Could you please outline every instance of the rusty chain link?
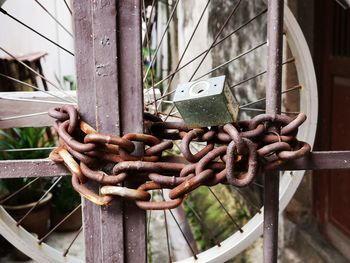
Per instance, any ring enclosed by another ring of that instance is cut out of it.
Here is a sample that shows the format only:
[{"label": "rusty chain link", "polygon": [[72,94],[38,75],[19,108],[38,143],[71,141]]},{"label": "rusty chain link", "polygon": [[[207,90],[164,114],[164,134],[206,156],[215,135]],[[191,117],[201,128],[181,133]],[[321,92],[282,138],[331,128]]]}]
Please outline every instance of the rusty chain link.
[{"label": "rusty chain link", "polygon": [[[59,108],[53,108],[49,110],[49,115],[56,120],[55,124],[59,137],[60,146],[50,153],[50,158],[55,162],[64,163],[72,174],[72,185],[82,196],[98,205],[107,205],[113,200],[113,196],[117,196],[135,201],[138,207],[151,210],[170,209],[179,206],[188,193],[203,185],[212,186],[220,183],[232,185],[236,187],[244,187],[250,184],[260,171],[270,169],[275,169],[285,161],[302,157],[309,153],[311,149],[309,144],[297,140],[296,136],[300,125],[306,120],[306,115],[301,113],[294,119],[285,115],[277,115],[261,114],[248,121],[241,121],[235,124],[229,124],[207,128],[189,129],[184,122],[164,122],[157,116],[144,112],[144,134],[132,133],[121,136],[102,134],[80,119],[77,109],[70,105],[66,105]],[[168,198],[160,202],[151,201],[151,196],[148,191],[157,189],[168,189]],[[164,152],[173,149],[173,140],[181,140],[180,150],[183,158],[166,156]],[[135,149],[134,141],[144,143],[144,155],[139,157],[132,154]],[[85,185],[88,180],[96,181],[101,185],[100,193],[95,193]],[[132,180],[140,186],[136,189],[131,189],[123,186],[124,180]],[[280,134],[269,130],[271,124],[280,128]],[[196,153],[192,153],[194,142],[202,147]],[[115,166],[107,172],[103,170],[110,162]]]}]

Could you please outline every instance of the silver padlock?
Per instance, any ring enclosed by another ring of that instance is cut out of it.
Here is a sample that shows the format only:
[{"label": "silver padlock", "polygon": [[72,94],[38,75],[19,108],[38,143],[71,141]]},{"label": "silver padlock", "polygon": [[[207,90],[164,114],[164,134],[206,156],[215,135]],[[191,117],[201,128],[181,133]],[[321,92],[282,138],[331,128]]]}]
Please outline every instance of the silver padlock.
[{"label": "silver padlock", "polygon": [[178,85],[174,97],[174,102],[176,107],[186,124],[191,128],[207,127],[221,125],[228,123],[236,122],[238,117],[239,105],[236,100],[230,89],[225,82],[225,76],[214,77],[214,78],[181,84]]}]

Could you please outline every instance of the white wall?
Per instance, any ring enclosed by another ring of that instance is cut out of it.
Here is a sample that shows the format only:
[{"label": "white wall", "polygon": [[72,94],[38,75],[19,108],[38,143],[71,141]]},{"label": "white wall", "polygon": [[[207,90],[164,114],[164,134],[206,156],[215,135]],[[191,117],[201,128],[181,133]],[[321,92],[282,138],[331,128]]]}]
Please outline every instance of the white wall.
[{"label": "white wall", "polygon": [[[49,79],[56,82],[56,75],[61,81],[64,75],[75,75],[74,62],[74,57],[32,32],[28,29],[14,21],[0,12],[0,46],[15,55],[23,55],[40,51],[46,51],[48,55],[42,62],[45,76]],[[39,32],[73,52],[73,38],[57,25],[57,24],[34,0],[7,0],[1,7],[16,18],[34,28]],[[72,27],[71,16],[62,0],[38,0],[52,14],[72,33]],[[0,50],[0,57],[6,56]]]},{"label": "white wall", "polygon": [[[206,1],[180,1],[177,11],[178,19],[178,38],[179,58],[180,58],[190,38],[203,11]],[[200,23],[185,55],[181,65],[185,64],[204,51],[210,46],[213,41],[208,31],[208,8]],[[184,83],[189,81],[193,73],[197,68],[203,57],[201,57],[179,72],[179,82]],[[207,56],[193,79],[207,73],[213,66],[213,62],[211,56]]]}]

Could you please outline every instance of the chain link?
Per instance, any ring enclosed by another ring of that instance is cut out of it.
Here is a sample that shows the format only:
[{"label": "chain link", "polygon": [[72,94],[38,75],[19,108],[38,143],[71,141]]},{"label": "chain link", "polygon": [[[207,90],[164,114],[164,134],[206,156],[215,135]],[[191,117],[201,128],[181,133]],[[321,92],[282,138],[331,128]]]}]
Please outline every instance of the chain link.
[{"label": "chain link", "polygon": [[[121,137],[114,135],[102,134],[80,119],[77,109],[70,105],[65,105],[59,108],[53,108],[49,110],[49,115],[56,120],[55,124],[59,137],[60,146],[51,152],[50,158],[57,163],[64,163],[72,174],[72,184],[75,190],[87,199],[98,205],[107,205],[113,200],[113,196],[134,200],[141,209],[160,210],[174,208],[180,205],[188,193],[203,185],[212,186],[220,183],[232,185],[236,187],[244,187],[250,184],[259,173],[268,169],[276,169],[280,165],[288,160],[299,158],[309,153],[311,149],[309,144],[297,140],[296,136],[300,125],[306,120],[306,115],[301,113],[294,119],[285,115],[277,115],[261,114],[248,121],[241,121],[235,124],[229,124],[207,128],[189,129],[184,122],[164,122],[157,116],[144,112],[144,126],[145,134],[129,133]],[[160,202],[151,201],[151,196],[148,191],[157,189],[168,189],[168,198]],[[180,150],[183,158],[166,156],[165,152],[172,149],[175,140],[181,140]],[[98,195],[86,186],[88,180],[97,181],[101,186]],[[144,155],[140,157],[132,154],[135,149],[135,142],[141,142],[144,146]],[[131,180],[140,186],[136,189],[132,189],[121,186],[126,180]],[[203,146],[195,155],[192,150],[195,143]],[[271,124],[280,129],[280,133],[268,131]],[[113,168],[108,171],[102,169],[110,166],[112,162]]]}]

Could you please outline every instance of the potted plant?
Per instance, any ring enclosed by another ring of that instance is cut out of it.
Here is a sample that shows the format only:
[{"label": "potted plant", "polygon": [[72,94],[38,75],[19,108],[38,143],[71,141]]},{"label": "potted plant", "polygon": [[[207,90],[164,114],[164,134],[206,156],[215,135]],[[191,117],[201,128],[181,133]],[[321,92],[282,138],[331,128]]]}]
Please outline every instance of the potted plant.
[{"label": "potted plant", "polygon": [[[20,220],[31,209],[35,207],[32,211],[20,224],[29,231],[36,234],[39,238],[46,234],[50,226],[50,201],[53,195],[49,193],[43,198],[41,198],[44,194],[47,187],[48,178],[41,178],[19,192],[19,190],[28,184],[31,178],[13,178],[9,179],[0,179],[0,203],[15,220]],[[21,159],[34,159],[47,157],[47,151],[39,150],[31,150],[27,148],[36,148],[54,146],[54,141],[48,136],[45,128],[15,128],[4,131],[0,129],[0,159],[4,160]],[[14,196],[7,200],[6,197],[18,191]],[[22,151],[16,149],[27,149]]]}]

